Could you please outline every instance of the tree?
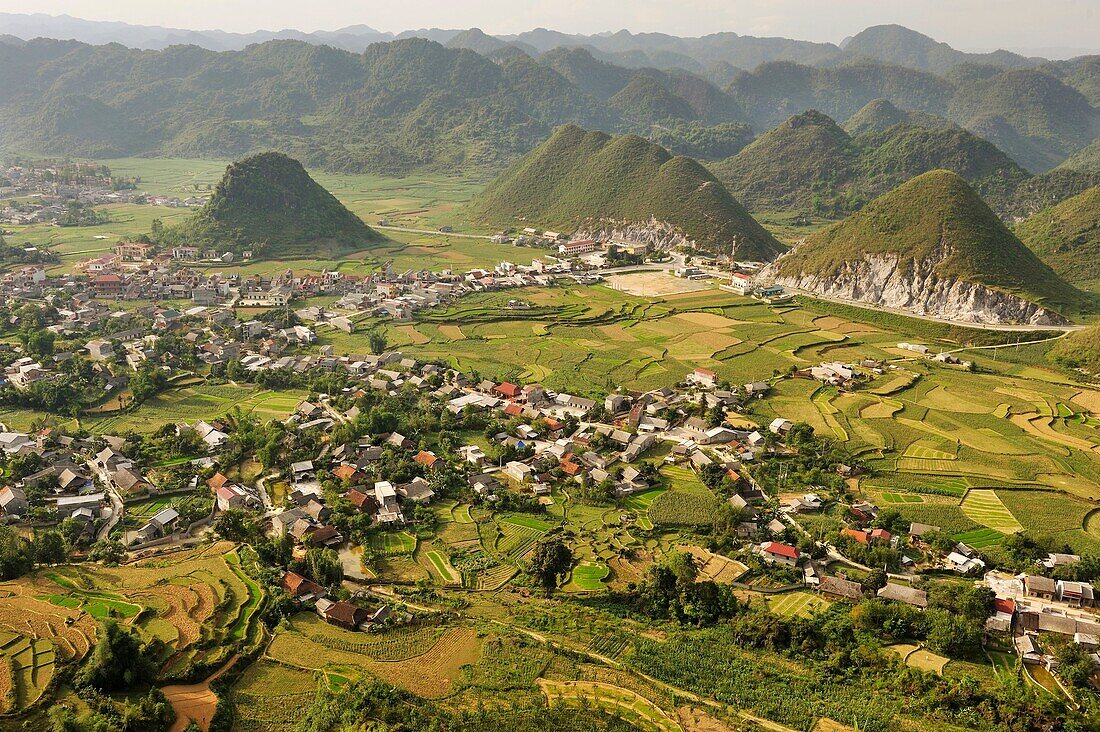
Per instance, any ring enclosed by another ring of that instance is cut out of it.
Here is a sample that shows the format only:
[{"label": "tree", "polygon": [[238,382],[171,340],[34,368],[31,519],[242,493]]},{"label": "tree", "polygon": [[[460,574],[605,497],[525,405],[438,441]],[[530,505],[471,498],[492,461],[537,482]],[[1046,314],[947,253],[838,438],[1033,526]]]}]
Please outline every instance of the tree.
[{"label": "tree", "polygon": [[157,668],[146,647],[142,645],[138,637],[111,620],[101,623],[94,650],[74,680],[80,686],[90,687],[106,693],[126,689],[152,680]]},{"label": "tree", "polygon": [[385,351],[388,344],[388,340],[384,332],[380,329],[375,329],[369,332],[369,346],[372,354],[379,355]]},{"label": "tree", "polygon": [[125,547],[120,541],[102,540],[95,543],[89,553],[89,559],[93,561],[99,561],[107,565],[116,565],[124,559],[126,552]]},{"label": "tree", "polygon": [[318,583],[327,586],[339,585],[343,579],[343,566],[339,556],[335,550],[327,548],[312,548],[307,553],[305,559],[309,575]]},{"label": "tree", "polygon": [[548,594],[556,588],[558,583],[558,577],[568,571],[574,561],[572,552],[559,537],[554,537],[538,543],[533,551],[530,563],[532,572],[539,580],[541,584]]},{"label": "tree", "polygon": [[13,529],[9,527],[0,527],[0,580],[8,580],[16,578],[30,571],[33,567],[33,551],[30,542]]},{"label": "tree", "polygon": [[36,563],[52,565],[64,563],[67,558],[67,548],[65,540],[61,533],[57,531],[46,531],[36,535],[34,542],[34,555]]},{"label": "tree", "polygon": [[167,376],[164,370],[151,361],[145,361],[128,383],[133,397],[134,403],[139,404],[163,390],[167,384]]},{"label": "tree", "polygon": [[888,579],[887,573],[882,568],[874,568],[868,575],[863,584],[865,588],[875,593],[880,589],[886,586]]}]

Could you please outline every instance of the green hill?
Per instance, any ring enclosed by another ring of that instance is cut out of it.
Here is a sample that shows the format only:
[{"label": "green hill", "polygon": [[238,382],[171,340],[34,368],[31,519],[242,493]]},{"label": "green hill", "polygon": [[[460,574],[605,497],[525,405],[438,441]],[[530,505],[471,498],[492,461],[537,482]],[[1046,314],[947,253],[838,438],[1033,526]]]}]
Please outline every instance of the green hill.
[{"label": "green hill", "polygon": [[1072,152],[1090,143],[1100,132],[1100,112],[1092,107],[1081,93],[1051,76],[1035,70],[1017,69],[960,84],[948,105],[948,116],[994,143],[1032,172],[1042,172],[1055,166]]},{"label": "green hill", "polygon": [[859,179],[859,196],[867,200],[887,192],[913,177],[937,169],[948,170],[962,177],[999,211],[1004,209],[1014,192],[1030,176],[1014,160],[996,146],[966,130],[946,122],[935,126],[906,123],[895,125],[881,132],[868,132],[856,138],[855,143],[861,151],[858,165]]},{"label": "green hill", "polygon": [[887,99],[878,99],[870,102],[846,120],[842,127],[852,137],[871,132],[882,132],[898,124],[909,124],[930,127],[950,126],[950,122],[943,118],[927,113],[901,110]]},{"label": "green hill", "polygon": [[1034,253],[1067,281],[1083,286],[1100,280],[1100,186],[1096,186],[1053,207],[1038,213],[1016,226],[1015,233]]},{"label": "green hill", "polygon": [[656,77],[640,73],[621,90],[611,97],[608,103],[626,119],[635,124],[648,125],[665,120],[690,120],[696,118],[696,113],[687,101],[665,88]]},{"label": "green hill", "polygon": [[[970,302],[936,303],[935,297],[972,297],[974,293],[958,292],[955,283],[977,284],[1065,316],[1079,312],[1085,297],[1035,256],[1003,224],[965,180],[948,171],[938,170],[923,174],[875,200],[840,223],[813,236],[774,265],[777,276],[828,284],[848,280],[857,298],[889,305],[914,301],[914,309],[936,313],[938,308],[981,312],[990,305]],[[1018,316],[1024,320],[1038,315],[1021,311]]]},{"label": "green hill", "polygon": [[711,166],[717,176],[727,184],[733,194],[752,208],[810,207],[823,194],[831,200],[850,184],[855,173],[858,152],[850,137],[827,116],[819,112],[810,111],[795,116],[765,133],[733,157]]},{"label": "green hill", "polygon": [[1048,359],[1060,365],[1070,368],[1082,369],[1090,373],[1100,373],[1100,325],[1076,331],[1055,342],[1047,354]]},{"label": "green hill", "polygon": [[913,177],[932,170],[947,169],[965,178],[1002,211],[1028,174],[994,145],[944,120],[932,119],[929,127],[908,121],[931,115],[911,115],[882,100],[862,109],[855,128],[869,130],[853,139],[828,116],[814,111],[798,114],[751,143],[732,158],[710,165],[713,171],[750,210],[797,208],[835,217],[858,209],[870,200],[889,191]]},{"label": "green hill", "polygon": [[360,250],[384,239],[312,179],[299,162],[281,153],[269,152],[249,157],[229,165],[206,205],[192,218],[180,225],[169,228],[157,236],[165,244],[185,244],[237,251],[252,249],[255,257],[276,258],[323,254],[336,255]]},{"label": "green hill", "polygon": [[1058,167],[1059,170],[1075,170],[1087,172],[1100,172],[1100,138],[1098,138],[1090,144],[1074,153],[1062,163]]},{"label": "green hill", "polygon": [[769,260],[782,251],[782,246],[751,217],[722,184],[694,159],[673,156],[662,147],[633,135],[613,137],[601,132],[589,132],[571,124],[558,129],[552,137],[505,171],[470,204],[471,216],[497,226],[516,226],[522,222],[569,231],[585,223],[608,219],[644,224],[654,218],[678,228],[700,246],[716,251],[726,251],[736,237],[739,258]]}]

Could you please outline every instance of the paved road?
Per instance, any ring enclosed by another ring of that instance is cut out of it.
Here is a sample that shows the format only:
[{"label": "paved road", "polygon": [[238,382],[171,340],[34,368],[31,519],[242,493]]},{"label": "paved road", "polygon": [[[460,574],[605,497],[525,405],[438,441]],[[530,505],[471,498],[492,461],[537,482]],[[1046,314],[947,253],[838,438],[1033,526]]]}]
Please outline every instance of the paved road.
[{"label": "paved road", "polygon": [[111,502],[112,514],[106,523],[102,526],[97,534],[97,540],[104,540],[108,538],[110,532],[122,517],[124,512],[124,504],[109,478],[105,470],[101,469],[94,460],[89,460],[87,463],[95,475],[99,477]]},{"label": "paved road", "polygon": [[886,312],[916,319],[975,329],[1007,331],[1056,331],[1070,332],[1086,328],[1086,325],[1063,325],[995,324],[987,324],[970,322],[917,314],[903,309],[874,305],[864,302],[824,295],[795,288],[785,287],[790,292],[826,302],[834,302],[870,310]]},{"label": "paved road", "polygon": [[399,231],[403,232],[435,235],[439,236],[454,237],[488,240],[492,238],[490,235],[481,235],[452,232],[442,232],[435,230],[402,227],[396,226],[375,224],[374,228],[385,230]]}]

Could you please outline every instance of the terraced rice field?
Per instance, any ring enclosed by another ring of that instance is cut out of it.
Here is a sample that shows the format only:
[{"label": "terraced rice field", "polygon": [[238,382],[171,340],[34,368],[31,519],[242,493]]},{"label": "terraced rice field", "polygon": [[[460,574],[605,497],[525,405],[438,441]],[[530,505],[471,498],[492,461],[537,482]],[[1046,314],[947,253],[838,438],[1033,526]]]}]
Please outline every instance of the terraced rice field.
[{"label": "terraced rice field", "polygon": [[649,518],[648,513],[649,509],[652,504],[659,496],[665,492],[666,488],[655,488],[633,494],[624,500],[623,506],[630,510],[636,511],[638,515],[638,525],[644,529],[652,529],[653,525]]},{"label": "terraced rice field", "polygon": [[[202,661],[214,664],[226,661],[238,644],[258,633],[256,614],[262,599],[262,588],[242,571],[231,543],[221,542],[163,559],[109,568],[90,565],[65,566],[43,574],[0,585],[0,591],[13,593],[3,604],[5,608],[21,608],[22,627],[32,628],[41,625],[40,636],[53,638],[62,658],[79,658],[86,654],[94,637],[96,619],[110,616],[123,623],[130,622],[144,639],[156,638],[167,644],[161,661],[160,678],[169,679],[186,673],[192,663]],[[3,612],[0,608],[0,627],[4,626]]]},{"label": "terraced rice field", "polygon": [[961,507],[964,514],[975,522],[1005,534],[1015,533],[1021,531],[1023,527],[1013,514],[1007,509],[994,490],[982,489],[972,489],[963,500]]},{"label": "terraced rice field", "polygon": [[441,552],[437,550],[430,550],[425,555],[432,570],[444,584],[461,584],[461,575],[451,565],[446,556]]},{"label": "terraced rice field", "polygon": [[906,503],[923,503],[923,498],[919,495],[884,491],[881,495],[882,501],[889,504]]},{"label": "terraced rice field", "polygon": [[291,728],[301,720],[316,697],[317,680],[313,672],[284,666],[267,660],[261,660],[251,665],[233,686],[231,696],[234,703],[235,723],[242,730],[260,732],[264,730],[286,729]]},{"label": "terraced rice field", "polygon": [[497,521],[497,533],[492,549],[498,554],[510,560],[516,560],[525,555],[545,532],[546,529],[541,529],[526,522],[517,522],[514,517]]},{"label": "terraced rice field", "polygon": [[515,566],[508,564],[501,564],[489,569],[477,573],[475,587],[476,589],[489,591],[498,589],[508,582],[518,571]]},{"label": "terraced rice field", "polygon": [[[288,666],[308,670],[329,670],[345,676],[357,677],[368,673],[400,686],[415,694],[429,698],[442,698],[452,693],[454,682],[459,678],[462,666],[476,662],[480,655],[482,641],[478,637],[477,632],[468,628],[451,628],[446,630],[430,648],[416,655],[400,660],[376,660],[356,646],[350,644],[347,649],[335,648],[335,644],[320,637],[311,637],[288,631],[278,633],[266,651],[268,658]],[[348,638],[348,644],[362,643],[364,634],[342,631]]]},{"label": "terraced rice field", "polygon": [[635,729],[645,732],[684,732],[679,724],[654,703],[633,691],[601,682],[583,681],[555,681],[547,679],[538,679],[539,686],[545,695],[549,704],[564,704],[572,706],[591,706],[629,723]]},{"label": "terraced rice field", "polygon": [[998,545],[1005,539],[1005,534],[993,529],[987,528],[962,533],[954,535],[954,539],[976,549],[980,549]]},{"label": "terraced rice field", "polygon": [[677,547],[677,550],[691,554],[695,559],[699,581],[709,580],[721,583],[731,583],[736,581],[748,571],[747,566],[740,562],[709,551],[701,547],[693,545],[682,545]]},{"label": "terraced rice field", "polygon": [[[14,711],[27,708],[41,697],[55,673],[57,658],[54,642],[46,638],[38,639],[8,631],[0,631],[0,693],[0,711]],[[5,698],[9,698],[14,702],[10,710],[5,708]]]},{"label": "terraced rice field", "polygon": [[595,591],[604,588],[603,580],[607,577],[609,571],[607,565],[597,562],[583,562],[573,569],[571,577],[571,584],[581,591]]},{"label": "terraced rice field", "polygon": [[147,401],[135,412],[112,416],[83,418],[81,423],[95,434],[115,434],[128,431],[145,432],[155,431],[164,425],[180,421],[212,420],[237,407],[245,414],[252,413],[264,420],[286,418],[309,393],[303,390],[265,391],[252,386],[208,385],[201,384],[166,391]]}]

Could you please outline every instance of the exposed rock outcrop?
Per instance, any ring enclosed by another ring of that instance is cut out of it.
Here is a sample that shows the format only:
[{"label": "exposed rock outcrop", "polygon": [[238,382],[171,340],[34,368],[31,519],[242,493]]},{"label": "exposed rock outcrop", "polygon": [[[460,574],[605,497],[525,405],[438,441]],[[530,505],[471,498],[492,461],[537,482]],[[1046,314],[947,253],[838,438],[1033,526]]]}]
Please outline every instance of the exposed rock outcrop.
[{"label": "exposed rock outcrop", "polygon": [[574,239],[591,239],[599,242],[622,241],[647,244],[651,250],[670,250],[682,245],[694,245],[695,241],[691,239],[678,227],[651,217],[648,223],[641,224],[611,219],[587,220],[574,235]]},{"label": "exposed rock outcrop", "polygon": [[926,259],[911,266],[908,262],[902,267],[896,255],[866,255],[862,260],[845,263],[840,270],[825,276],[806,272],[781,274],[783,256],[761,273],[761,278],[789,287],[825,296],[903,310],[919,315],[983,324],[1061,325],[1067,322],[1063,316],[1013,294],[999,291],[978,283],[940,278],[935,272],[940,259]]}]

